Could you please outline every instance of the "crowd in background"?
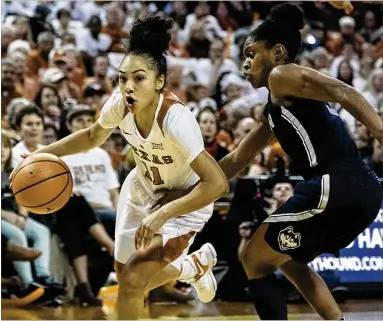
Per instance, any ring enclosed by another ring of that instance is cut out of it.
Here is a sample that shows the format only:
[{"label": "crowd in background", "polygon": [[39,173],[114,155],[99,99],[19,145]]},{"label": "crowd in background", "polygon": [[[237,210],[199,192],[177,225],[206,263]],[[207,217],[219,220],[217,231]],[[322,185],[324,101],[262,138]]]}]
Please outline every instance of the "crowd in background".
[{"label": "crowd in background", "polygon": [[[29,261],[14,261],[13,266],[23,285],[23,296],[42,288],[52,296],[62,295],[65,290],[62,281],[54,277],[52,272],[50,239],[53,234],[58,235],[60,244],[74,273],[76,286],[74,294],[86,305],[101,305],[89,281],[87,239],[92,238],[112,258],[114,247],[114,225],[119,188],[128,173],[135,166],[131,151],[117,128],[101,148],[63,158],[71,170],[74,180],[74,192],[69,203],[49,220],[42,220],[15,203],[9,186],[8,173],[22,161],[20,154],[33,152],[43,145],[48,145],[69,134],[90,126],[97,118],[104,103],[117,87],[117,70],[127,48],[130,28],[136,19],[148,14],[167,15],[175,20],[168,56],[167,88],[179,97],[193,112],[200,126],[207,151],[218,161],[237,146],[258,120],[261,108],[268,98],[268,91],[264,88],[256,90],[239,74],[244,58],[242,51],[243,45],[250,32],[262,22],[275,2],[230,1],[224,2],[186,2],[90,1],[86,0],[68,1],[2,0],[1,83],[2,167],[2,236],[8,243],[27,247],[30,240],[36,252],[24,252]],[[303,44],[296,63],[319,71],[355,87],[383,118],[383,44],[382,5],[371,2],[354,3],[354,12],[348,16],[326,4],[302,3],[308,22],[302,31]],[[332,108],[339,114],[357,145],[364,160],[379,176],[383,176],[379,142],[373,138],[364,125],[355,120],[347,111],[337,104],[332,104]],[[276,142],[264,150],[242,174],[248,176],[281,174],[286,175],[299,174],[299,170]]]}]

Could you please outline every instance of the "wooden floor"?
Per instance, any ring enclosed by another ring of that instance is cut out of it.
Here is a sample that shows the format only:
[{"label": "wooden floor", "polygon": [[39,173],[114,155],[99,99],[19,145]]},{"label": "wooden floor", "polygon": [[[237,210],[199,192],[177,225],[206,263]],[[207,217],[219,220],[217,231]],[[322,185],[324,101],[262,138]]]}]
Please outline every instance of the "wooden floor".
[{"label": "wooden floor", "polygon": [[[157,303],[148,304],[145,309],[144,319],[161,319],[165,320],[188,319],[213,320],[213,319],[224,320],[254,320],[259,319],[255,314],[253,306],[248,303],[234,303],[214,302],[207,304],[194,302],[187,304]],[[74,306],[68,306],[56,308],[35,308],[23,309],[6,306],[2,306],[1,316],[3,320],[104,320],[109,318],[116,302],[112,299],[103,301],[104,304],[102,308],[81,308]],[[383,320],[383,303],[380,301],[349,301],[341,305],[347,319],[352,320]],[[319,320],[320,318],[313,312],[308,305],[289,305],[289,320]]]}]

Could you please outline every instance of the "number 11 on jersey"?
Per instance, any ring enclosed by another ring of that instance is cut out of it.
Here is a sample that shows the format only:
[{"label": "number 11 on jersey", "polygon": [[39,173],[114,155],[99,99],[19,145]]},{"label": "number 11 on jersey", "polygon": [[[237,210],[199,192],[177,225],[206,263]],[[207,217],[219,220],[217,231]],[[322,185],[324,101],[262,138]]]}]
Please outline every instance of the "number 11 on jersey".
[{"label": "number 11 on jersey", "polygon": [[[152,166],[148,168],[145,162],[142,162],[145,167],[146,171],[145,173],[145,177],[151,181],[154,185],[159,185],[164,184],[164,182],[161,177],[159,171],[158,167],[156,167]],[[152,177],[149,171],[149,168],[152,174]]]}]

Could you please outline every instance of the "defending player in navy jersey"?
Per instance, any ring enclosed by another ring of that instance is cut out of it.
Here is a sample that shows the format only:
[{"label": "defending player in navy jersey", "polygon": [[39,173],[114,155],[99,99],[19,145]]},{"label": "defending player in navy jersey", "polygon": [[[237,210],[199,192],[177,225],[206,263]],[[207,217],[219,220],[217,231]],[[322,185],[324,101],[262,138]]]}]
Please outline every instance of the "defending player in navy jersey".
[{"label": "defending player in navy jersey", "polygon": [[383,123],[369,103],[353,88],[338,80],[326,76],[314,70],[293,64],[301,44],[300,30],[304,25],[304,17],[301,8],[291,3],[285,3],[273,8],[269,17],[250,34],[244,46],[246,60],[243,67],[245,76],[254,88],[268,87],[270,95],[263,111],[263,117],[236,149],[218,163],[229,180],[239,173],[273,140],[278,139],[283,149],[298,166],[305,181],[296,185],[293,196],[265,220],[255,232],[244,254],[242,261],[249,280],[249,287],[260,319],[287,319],[287,309],[283,294],[273,273],[278,268],[297,288],[323,319],[339,320],[343,318],[342,313],[325,284],[318,274],[306,265],[321,253],[336,253],[349,244],[375,220],[382,200],[382,192],[375,174],[362,162],[355,144],[347,132],[340,117],[329,107],[328,102],[337,102],[367,127],[383,146]]},{"label": "defending player in navy jersey", "polygon": [[378,213],[382,199],[382,192],[375,174],[362,163],[355,144],[347,132],[341,119],[329,106],[327,102],[337,102],[365,125],[383,145],[383,123],[372,107],[356,90],[340,81],[326,76],[314,70],[293,64],[301,43],[301,35],[299,31],[304,25],[303,11],[298,6],[288,3],[273,8],[267,20],[251,33],[244,46],[246,58],[244,65],[244,75],[254,88],[267,87],[270,93],[268,101],[264,108],[263,118],[236,149],[221,161],[220,165],[229,179],[239,172],[276,137],[284,150],[299,167],[306,181],[297,185],[293,196],[264,222],[251,239],[243,258],[243,263],[250,282],[250,287],[258,312],[263,319],[278,319],[287,317],[281,308],[283,301],[282,293],[279,299],[271,289],[270,275],[279,267],[322,318],[336,320],[342,319],[342,314],[322,279],[306,264],[323,253],[335,253],[345,247],[373,222]]}]

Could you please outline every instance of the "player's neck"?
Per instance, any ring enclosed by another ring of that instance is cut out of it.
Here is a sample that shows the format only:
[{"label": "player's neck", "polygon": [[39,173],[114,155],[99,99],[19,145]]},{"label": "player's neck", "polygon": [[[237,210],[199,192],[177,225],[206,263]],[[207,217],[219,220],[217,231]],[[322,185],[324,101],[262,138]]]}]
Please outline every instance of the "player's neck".
[{"label": "player's neck", "polygon": [[140,133],[142,137],[147,138],[150,133],[153,126],[154,122],[155,115],[158,104],[159,103],[160,95],[158,95],[149,106],[145,108],[139,113],[135,115],[134,116],[135,121],[137,128]]}]

